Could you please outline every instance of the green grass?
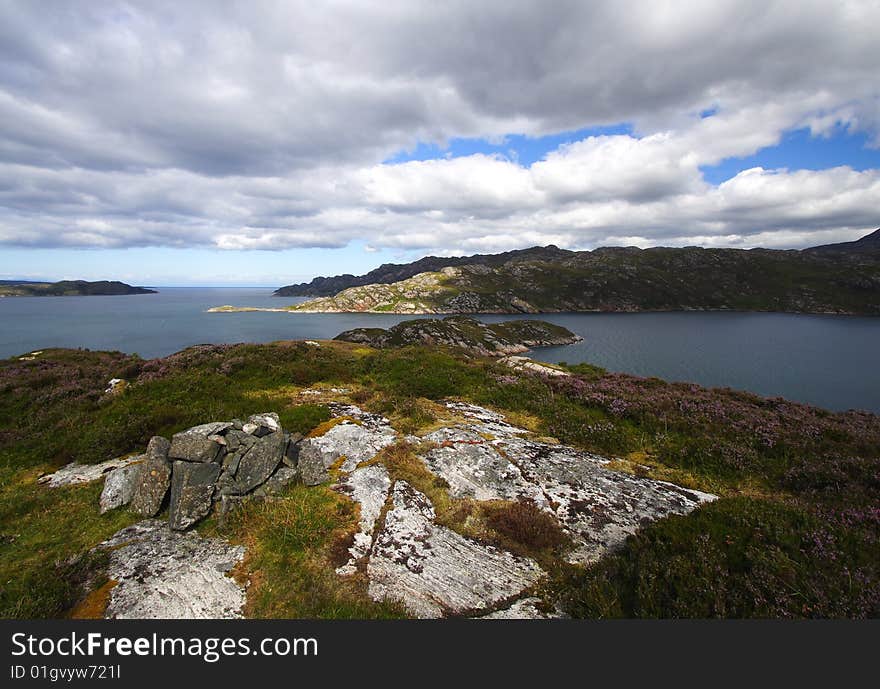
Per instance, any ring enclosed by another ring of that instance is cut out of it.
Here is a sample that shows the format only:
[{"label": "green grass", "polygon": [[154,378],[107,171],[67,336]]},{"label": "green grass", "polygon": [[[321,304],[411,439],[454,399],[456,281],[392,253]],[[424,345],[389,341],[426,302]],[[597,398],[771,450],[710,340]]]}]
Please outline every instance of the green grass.
[{"label": "green grass", "polygon": [[136,521],[136,517],[123,510],[99,515],[98,500],[102,487],[98,484],[51,489],[35,484],[36,472],[5,468],[0,471],[0,590],[0,618],[38,618],[62,616],[84,593],[84,586],[101,562],[101,555],[89,555],[87,551],[120,529]]},{"label": "green grass", "polygon": [[877,572],[880,565],[880,552],[869,534],[844,530],[831,526],[797,506],[750,498],[729,498],[705,506],[688,516],[672,516],[650,525],[626,541],[622,550],[588,569],[574,571],[560,584],[564,610],[575,617],[725,618],[848,617],[876,616],[878,600]]},{"label": "green grass", "polygon": [[[388,416],[406,433],[437,424],[445,412],[436,402],[449,396],[486,405],[526,420],[537,433],[616,458],[615,467],[718,493],[723,499],[688,516],[662,519],[627,541],[623,549],[592,568],[553,568],[559,545],[547,524],[513,504],[451,500],[444,486],[407,449],[391,448],[380,457],[395,478],[407,480],[434,500],[440,522],[465,534],[533,556],[554,573],[552,591],[574,616],[880,616],[880,524],[875,511],[880,499],[880,420],[874,415],[836,414],[735,392],[628,377],[584,364],[566,366],[573,378],[553,381],[518,374],[493,362],[435,348],[372,349],[334,341],[317,347],[297,343],[196,347],[162,360],[146,361],[120,353],[50,350],[30,361],[0,360],[0,614],[4,617],[55,617],[68,610],[100,563],[77,557],[135,519],[124,510],[98,515],[99,485],[52,490],[36,484],[37,475],[70,461],[97,462],[143,449],[152,434],[167,435],[198,423],[276,410],[286,429],[305,433],[330,418],[326,405],[302,403],[295,391],[318,384],[349,387],[357,404]],[[248,612],[260,616],[378,617],[401,614],[394,606],[376,606],[366,597],[363,579],[343,580],[332,573],[357,518],[351,502],[327,489],[296,486],[278,502],[251,505],[221,531],[249,546],[248,565],[255,574]],[[120,395],[104,395],[108,379],[122,377],[130,383]]]},{"label": "green grass", "polygon": [[324,486],[310,487],[295,484],[278,499],[268,502],[251,501],[217,532],[246,546],[247,551],[242,570],[247,571],[251,581],[246,608],[246,616],[262,618],[344,618],[371,619],[401,617],[405,614],[397,604],[373,602],[366,593],[366,584],[362,574],[342,578],[335,574],[335,567],[343,564],[348,536],[356,526],[356,509],[353,503]]}]

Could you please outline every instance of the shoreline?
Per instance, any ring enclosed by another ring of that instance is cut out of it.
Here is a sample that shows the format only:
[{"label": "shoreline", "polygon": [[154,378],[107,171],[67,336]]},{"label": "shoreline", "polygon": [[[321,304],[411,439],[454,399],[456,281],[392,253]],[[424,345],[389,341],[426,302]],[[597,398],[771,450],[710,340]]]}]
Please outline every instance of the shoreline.
[{"label": "shoreline", "polygon": [[673,310],[665,309],[656,309],[606,310],[598,309],[574,311],[568,310],[524,311],[485,311],[473,312],[451,311],[429,311],[361,310],[293,309],[282,307],[255,307],[223,305],[206,309],[205,313],[275,312],[294,314],[298,313],[309,314],[352,314],[432,316],[443,316],[460,315],[471,316],[490,315],[533,316],[561,314],[643,314],[717,313],[734,314],[780,314],[814,316],[840,316],[878,318],[880,314],[849,311],[805,311],[716,309],[686,308]]}]

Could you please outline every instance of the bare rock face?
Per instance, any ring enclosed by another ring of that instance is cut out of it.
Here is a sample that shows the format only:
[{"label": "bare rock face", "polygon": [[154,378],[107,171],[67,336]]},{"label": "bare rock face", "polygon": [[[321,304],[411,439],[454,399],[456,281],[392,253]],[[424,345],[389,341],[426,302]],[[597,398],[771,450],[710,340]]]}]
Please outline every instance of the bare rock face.
[{"label": "bare rock face", "polygon": [[403,481],[398,481],[393,490],[393,508],[387,513],[383,530],[379,534],[373,547],[368,565],[369,593],[376,600],[390,599],[402,602],[412,614],[426,619],[484,609],[519,595],[543,576],[544,572],[535,562],[468,539],[447,528],[434,523],[434,509],[427,497]]},{"label": "bare rock face", "polygon": [[254,497],[270,497],[279,495],[288,486],[294,483],[299,477],[299,472],[295,469],[286,466],[282,466],[277,469],[274,474],[253,492]]},{"label": "bare rock face", "polygon": [[570,562],[591,563],[609,550],[618,546],[645,523],[670,514],[686,514],[703,502],[714,500],[715,496],[668,483],[607,470],[608,459],[567,446],[536,442],[524,438],[525,431],[508,425],[486,410],[459,403],[448,403],[449,407],[476,421],[475,425],[443,428],[425,437],[441,445],[423,456],[426,466],[449,483],[451,496],[488,500],[527,499],[556,517],[577,546],[568,556]]},{"label": "bare rock face", "polygon": [[396,432],[383,417],[363,412],[354,405],[340,406],[333,411],[339,416],[354,417],[354,421],[345,419],[331,428],[322,436],[304,439],[299,449],[298,466],[302,474],[303,482],[307,485],[317,485],[330,479],[328,469],[342,457],[341,471],[351,472],[362,462],[373,458],[380,450],[394,442],[397,438]]},{"label": "bare rock face", "polygon": [[520,469],[501,454],[479,434],[471,430],[444,428],[425,436],[426,440],[438,443],[439,447],[428,452],[423,459],[430,470],[447,481],[450,494],[457,498],[470,498],[478,500],[510,500],[527,499],[541,505],[547,502],[539,487],[524,478]]},{"label": "bare rock face", "polygon": [[220,431],[231,426],[223,423],[210,423],[188,429],[173,436],[168,454],[169,458],[176,460],[210,463],[218,459],[223,448],[222,444],[218,442],[211,436],[217,436]]},{"label": "bare rock face", "polygon": [[172,532],[164,521],[146,520],[120,531],[99,546],[109,551],[108,577],[118,583],[111,591],[105,617],[124,619],[211,619],[240,617],[245,600],[245,588],[226,574],[244,557],[244,547],[231,545],[219,538],[204,539],[195,533]]},{"label": "bare rock face", "polygon": [[549,613],[542,610],[540,605],[541,603],[540,599],[532,597],[515,601],[512,605],[479,617],[477,619],[489,620],[496,619],[553,619],[562,617],[562,615],[554,611]]},{"label": "bare rock face", "polygon": [[100,499],[100,511],[102,515],[110,510],[125,506],[131,502],[143,464],[135,462],[122,467],[118,467],[107,474],[103,490]]},{"label": "bare rock face", "polygon": [[143,460],[143,455],[131,455],[110,460],[102,463],[90,465],[75,463],[67,464],[53,473],[44,475],[38,478],[38,483],[54,488],[89,483],[100,479],[113,470]]},{"label": "bare rock face", "polygon": [[380,465],[369,465],[356,469],[344,478],[334,487],[339,491],[348,495],[360,505],[359,531],[355,534],[353,544],[349,549],[350,557],[348,562],[337,570],[337,574],[354,574],[357,562],[368,555],[372,546],[373,535],[377,521],[388,496],[391,485],[391,480],[385,467]]},{"label": "bare rock face", "polygon": [[270,477],[281,462],[285,449],[286,441],[280,429],[262,436],[257,441],[242,457],[235,473],[235,486],[240,495],[249,492],[264,482]]},{"label": "bare rock face", "polygon": [[145,517],[153,517],[161,510],[170,486],[171,465],[167,457],[171,442],[160,436],[154,436],[149,442],[147,449],[147,459],[141,466],[134,489],[131,505],[132,510]]},{"label": "bare rock face", "polygon": [[183,530],[193,525],[209,514],[213,505],[213,498],[216,482],[220,475],[221,465],[214,463],[203,463],[180,461],[174,461],[172,474],[169,522],[172,529]]}]

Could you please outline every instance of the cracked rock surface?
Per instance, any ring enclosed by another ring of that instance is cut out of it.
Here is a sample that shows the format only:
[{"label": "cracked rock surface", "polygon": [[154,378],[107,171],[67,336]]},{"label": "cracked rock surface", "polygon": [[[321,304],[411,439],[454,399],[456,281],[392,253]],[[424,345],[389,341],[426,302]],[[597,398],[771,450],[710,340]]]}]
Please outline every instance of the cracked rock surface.
[{"label": "cracked rock surface", "polygon": [[393,508],[387,513],[383,530],[379,534],[370,556],[368,569],[370,595],[376,600],[389,599],[402,602],[412,614],[424,618],[431,618],[483,609],[517,595],[538,581],[545,572],[533,561],[468,539],[449,529],[434,522],[434,509],[427,497],[404,481],[398,481],[393,490]]},{"label": "cracked rock surface", "polygon": [[370,554],[375,527],[391,488],[391,480],[385,467],[380,465],[373,465],[358,468],[344,478],[334,487],[339,491],[347,494],[358,503],[360,508],[359,529],[349,550],[350,557],[347,563],[337,569],[337,574],[353,574],[356,570],[356,562]]},{"label": "cracked rock surface", "polygon": [[53,473],[41,476],[37,482],[53,488],[89,483],[104,478],[106,474],[118,468],[142,461],[146,458],[142,455],[133,455],[113,459],[102,463],[89,465],[76,463],[67,464]]},{"label": "cracked rock surface", "polygon": [[[397,438],[387,420],[350,405],[333,405],[335,417],[349,420],[334,426],[311,444],[319,473],[345,455],[335,489],[350,496],[360,507],[359,529],[349,550],[350,560],[336,572],[349,575],[365,562],[371,598],[398,600],[416,617],[466,615],[490,619],[555,617],[529,593],[545,574],[535,562],[469,539],[436,522],[434,508],[428,497],[403,480],[393,483],[386,469],[378,464],[356,467]],[[555,517],[574,543],[566,558],[575,563],[592,563],[648,522],[670,514],[684,514],[716,496],[607,469],[610,460],[565,445],[531,440],[529,431],[512,425],[499,413],[466,403],[446,402],[447,409],[461,419],[420,437],[406,436],[405,441],[421,445],[420,456],[427,469],[446,482],[451,497],[478,500],[529,501]]]},{"label": "cracked rock surface", "polygon": [[397,434],[384,417],[364,412],[354,405],[337,405],[330,405],[334,415],[344,420],[331,427],[324,435],[303,440],[300,446],[298,463],[305,485],[316,485],[328,481],[330,477],[328,469],[344,456],[339,469],[344,472],[351,472],[362,462],[371,459],[382,449],[396,441]]},{"label": "cracked rock surface", "polygon": [[480,500],[503,499],[528,499],[544,510],[554,514],[575,543],[575,549],[567,555],[570,562],[592,563],[610,549],[617,547],[643,524],[670,514],[686,514],[703,502],[714,500],[715,496],[656,480],[638,477],[607,469],[608,459],[563,445],[530,441],[524,437],[525,431],[509,425],[492,412],[463,403],[447,403],[448,407],[478,422],[475,426],[466,425],[444,428],[425,437],[441,445],[422,456],[427,468],[448,481],[452,497],[469,497]]},{"label": "cracked rock surface", "polygon": [[180,533],[170,530],[167,522],[152,519],[139,522],[118,532],[98,547],[109,550],[108,577],[118,583],[111,591],[105,618],[215,619],[240,617],[245,600],[245,589],[227,574],[244,556],[244,547],[231,545],[221,539],[201,537],[195,532]]}]

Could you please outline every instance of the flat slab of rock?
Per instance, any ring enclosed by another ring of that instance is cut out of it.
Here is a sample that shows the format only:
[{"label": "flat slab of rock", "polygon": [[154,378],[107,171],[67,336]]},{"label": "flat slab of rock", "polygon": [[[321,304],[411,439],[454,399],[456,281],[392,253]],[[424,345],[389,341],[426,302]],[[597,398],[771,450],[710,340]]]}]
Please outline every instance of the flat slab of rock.
[{"label": "flat slab of rock", "polygon": [[130,456],[117,458],[101,463],[92,465],[75,463],[68,464],[53,473],[38,477],[38,483],[47,485],[52,488],[89,483],[100,479],[113,470],[143,460],[143,455],[132,455]]},{"label": "flat slab of rock", "polygon": [[101,515],[106,512],[129,504],[134,494],[143,465],[143,463],[135,462],[125,466],[116,468],[107,474],[103,490],[99,502]]},{"label": "flat slab of rock", "polygon": [[214,462],[219,456],[223,448],[221,444],[208,436],[216,434],[205,434],[198,429],[209,427],[222,426],[222,424],[208,424],[198,427],[173,435],[168,453],[169,459],[207,463]]},{"label": "flat slab of rock", "polygon": [[716,496],[667,483],[606,469],[609,459],[567,446],[530,441],[523,437],[527,431],[509,425],[499,414],[474,406],[451,401],[448,407],[475,421],[475,425],[442,428],[424,437],[441,445],[422,456],[427,468],[448,482],[450,494],[454,497],[482,500],[506,500],[527,499],[556,517],[576,545],[567,558],[572,562],[589,564],[620,544],[644,524],[670,514],[686,514],[704,502],[715,500]]},{"label": "flat slab of rock", "polygon": [[245,549],[216,538],[205,539],[193,532],[183,533],[171,531],[163,520],[145,520],[118,532],[98,547],[109,549],[108,577],[118,583],[111,591],[105,618],[134,619],[205,619],[240,618],[245,600],[245,588],[226,574],[244,558]]},{"label": "flat slab of rock", "polygon": [[383,530],[379,534],[372,549],[367,569],[369,580],[369,593],[376,601],[388,599],[400,601],[415,617],[434,618],[449,615],[474,614],[520,594],[539,580],[545,572],[533,561],[468,539],[449,529],[434,523],[434,509],[427,497],[404,481],[398,481],[393,488],[393,508],[387,513]]},{"label": "flat slab of rock", "polygon": [[496,611],[476,618],[485,620],[498,619],[558,619],[563,616],[555,612],[548,613],[543,611],[540,606],[541,600],[534,597],[529,597],[517,601],[508,607]]},{"label": "flat slab of rock", "polygon": [[372,546],[373,535],[377,521],[388,496],[391,485],[391,480],[385,467],[380,465],[370,465],[356,469],[341,480],[334,488],[340,492],[349,495],[360,507],[359,530],[355,535],[353,544],[349,549],[350,558],[348,562],[336,570],[338,574],[354,574],[357,562],[368,555]]},{"label": "flat slab of rock", "polygon": [[372,459],[380,450],[396,441],[397,433],[390,426],[382,424],[370,425],[348,421],[342,421],[328,430],[324,435],[303,440],[299,447],[298,464],[305,485],[316,485],[330,479],[327,469],[344,456],[340,469],[345,472],[351,472],[362,462]]},{"label": "flat slab of rock", "polygon": [[450,495],[456,498],[470,498],[478,500],[509,500],[528,499],[541,506],[547,504],[547,500],[538,486],[524,478],[520,469],[501,454],[493,446],[477,433],[468,429],[444,428],[425,436],[425,440],[437,442],[440,446],[428,452],[422,459],[430,470],[447,481]]},{"label": "flat slab of rock", "polygon": [[525,371],[529,373],[535,373],[546,376],[555,377],[567,377],[572,375],[566,371],[560,370],[526,357],[518,356],[509,356],[499,360],[502,363],[518,371]]},{"label": "flat slab of rock", "polygon": [[506,439],[497,443],[503,453],[520,467],[525,478],[539,487],[553,506],[552,510],[568,533],[572,536],[576,546],[568,556],[569,561],[579,563],[594,562],[610,549],[614,549],[645,524],[671,514],[686,514],[704,502],[715,500],[716,496],[679,487],[668,483],[605,469],[606,460],[568,447],[531,442],[521,439]]},{"label": "flat slab of rock", "polygon": [[200,463],[181,461],[174,461],[172,471],[169,523],[172,529],[185,530],[202,519],[210,513],[213,503],[215,484],[221,472],[221,465],[214,463]]}]

